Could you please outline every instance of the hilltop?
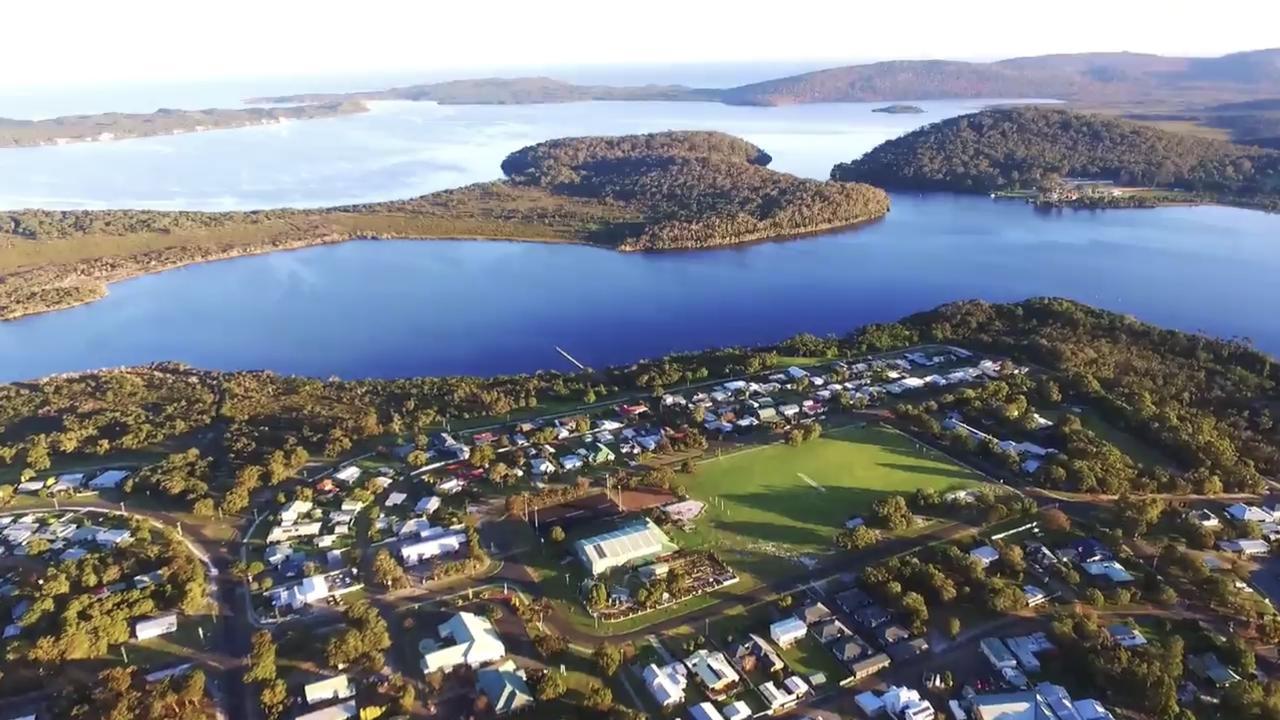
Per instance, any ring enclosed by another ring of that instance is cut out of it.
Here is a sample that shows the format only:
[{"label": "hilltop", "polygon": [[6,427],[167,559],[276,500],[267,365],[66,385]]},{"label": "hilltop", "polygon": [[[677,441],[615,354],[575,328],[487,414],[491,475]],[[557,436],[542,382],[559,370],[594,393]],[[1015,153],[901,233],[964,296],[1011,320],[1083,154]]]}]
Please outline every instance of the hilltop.
[{"label": "hilltop", "polygon": [[1047,108],[991,109],[935,123],[880,145],[859,159],[834,166],[832,179],[865,182],[892,188],[970,192],[1034,189],[1057,177],[1087,178],[1120,184],[1186,190],[1211,195],[1215,200],[1280,208],[1280,153],[1167,131],[1116,118]]},{"label": "hilltop", "polygon": [[767,169],[769,154],[736,137],[714,132],[667,132],[646,135],[573,138],[545,142],[515,151],[501,164],[506,178],[403,200],[312,210],[279,209],[249,212],[81,211],[30,210],[0,213],[0,318],[7,319],[88,302],[105,295],[106,283],[196,262],[363,238],[479,238],[591,243],[624,251],[708,247],[799,234],[862,222],[885,215],[889,207],[887,194],[870,186],[808,180]]}]

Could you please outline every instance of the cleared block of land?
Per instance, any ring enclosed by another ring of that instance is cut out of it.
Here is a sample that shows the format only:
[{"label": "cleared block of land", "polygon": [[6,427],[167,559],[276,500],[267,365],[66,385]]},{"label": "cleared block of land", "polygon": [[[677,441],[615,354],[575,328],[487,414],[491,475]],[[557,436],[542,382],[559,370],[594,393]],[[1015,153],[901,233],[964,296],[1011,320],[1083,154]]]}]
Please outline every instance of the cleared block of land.
[{"label": "cleared block of land", "polygon": [[977,486],[982,477],[919,445],[909,437],[887,428],[869,426],[837,429],[799,447],[776,445],[746,451],[700,464],[696,474],[686,481],[690,495],[709,504],[694,534],[675,533],[672,539],[684,546],[703,544],[739,555],[738,560],[769,562],[771,558],[795,558],[832,551],[832,538],[850,516],[867,514],[876,500],[888,494],[910,493],[921,487],[944,491]]}]

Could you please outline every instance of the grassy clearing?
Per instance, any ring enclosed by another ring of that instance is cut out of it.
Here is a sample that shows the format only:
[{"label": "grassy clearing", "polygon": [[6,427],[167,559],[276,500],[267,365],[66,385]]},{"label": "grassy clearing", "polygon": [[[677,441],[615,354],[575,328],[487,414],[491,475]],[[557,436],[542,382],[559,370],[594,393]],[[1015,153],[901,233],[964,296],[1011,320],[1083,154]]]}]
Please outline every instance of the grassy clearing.
[{"label": "grassy clearing", "polygon": [[849,427],[828,432],[821,438],[797,448],[776,444],[703,463],[687,484],[690,495],[708,503],[707,512],[692,533],[675,532],[673,539],[684,547],[714,547],[732,565],[764,579],[797,571],[796,559],[832,551],[831,539],[849,516],[867,513],[876,500],[888,494],[913,492],[921,487],[943,491],[981,484],[980,476],[915,443],[907,436],[882,427]]}]

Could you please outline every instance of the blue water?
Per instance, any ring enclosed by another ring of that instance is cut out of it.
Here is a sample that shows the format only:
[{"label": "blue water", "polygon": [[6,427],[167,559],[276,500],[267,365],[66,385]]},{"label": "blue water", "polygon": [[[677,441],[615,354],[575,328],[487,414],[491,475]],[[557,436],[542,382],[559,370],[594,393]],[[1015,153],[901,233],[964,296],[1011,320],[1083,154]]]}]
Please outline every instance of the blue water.
[{"label": "blue water", "polygon": [[502,158],[521,147],[556,137],[695,129],[722,130],[755,142],[773,155],[776,170],[825,179],[834,163],[860,155],[881,142],[927,123],[975,110],[1001,100],[924,101],[925,115],[890,115],[871,111],[883,103],[817,104],[773,108],[728,106],[715,103],[581,103],[515,106],[440,106],[433,103],[394,102],[374,103],[368,114],[181,135],[0,150],[0,209],[35,207],[59,209],[120,208],[239,210],[286,206],[313,207],[403,198],[499,177]]},{"label": "blue water", "polygon": [[890,216],[866,227],[814,237],[709,251],[625,255],[591,247],[479,241],[364,241],[199,265],[118,283],[105,301],[0,325],[0,380],[30,379],[47,373],[173,359],[208,368],[260,368],[319,376],[382,377],[424,374],[491,374],[567,367],[552,346],[560,345],[585,362],[597,366],[707,346],[768,342],[802,331],[839,334],[869,321],[891,320],[950,300],[969,298],[1009,301],[1040,295],[1063,295],[1172,327],[1224,336],[1251,336],[1263,349],[1280,353],[1280,328],[1273,315],[1280,302],[1280,216],[1227,208],[1037,212],[1022,204],[969,196],[895,195]]},{"label": "blue water", "polygon": [[[798,332],[841,333],[867,322],[889,320],[955,299],[1017,300],[1036,295],[1063,295],[1182,329],[1251,338],[1267,351],[1280,352],[1280,328],[1272,313],[1280,304],[1280,216],[1216,207],[1147,210],[1035,212],[1025,205],[976,197],[896,195],[890,217],[864,228],[798,240],[700,252],[624,255],[596,248],[495,242],[358,242],[196,266],[116,284],[102,302],[0,325],[0,382],[61,372],[169,359],[220,369],[262,368],[313,375],[350,377],[514,372],[565,366],[554,345],[595,366],[678,350],[773,341]],[[378,103],[370,114],[281,125],[124,141],[0,151],[0,207],[129,207],[233,209],[321,205],[400,198],[495,177],[501,157],[524,145],[557,136],[703,128],[739,134],[771,152],[776,170],[824,178],[833,162],[848,159],[912,128],[997,101],[924,101],[924,115],[889,115],[870,112],[879,103],[753,108],[704,103],[584,103],[538,106],[438,106],[428,103]],[[246,88],[219,88],[229,99]]]}]

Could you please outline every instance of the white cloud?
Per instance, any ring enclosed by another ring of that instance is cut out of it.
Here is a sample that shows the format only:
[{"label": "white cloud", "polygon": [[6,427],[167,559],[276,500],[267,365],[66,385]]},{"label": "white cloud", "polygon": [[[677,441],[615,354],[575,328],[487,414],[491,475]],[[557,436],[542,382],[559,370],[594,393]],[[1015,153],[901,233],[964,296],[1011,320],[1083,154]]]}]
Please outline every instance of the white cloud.
[{"label": "white cloud", "polygon": [[0,87],[18,87],[302,75],[344,75],[409,71],[459,75],[484,67],[513,71],[523,66],[809,60],[845,61],[912,57],[988,58],[1051,52],[1119,50],[1206,55],[1276,45],[1275,27],[1280,26],[1280,3],[1251,0],[1221,0],[1208,6],[1200,0],[1074,0],[1067,4],[1000,0],[967,3],[954,0],[911,0],[888,3],[850,0],[776,2],[772,0],[645,0],[638,2],[563,0],[473,0],[466,2],[367,0],[218,0],[214,2],[45,0],[4,8],[5,40],[0,46]]}]

